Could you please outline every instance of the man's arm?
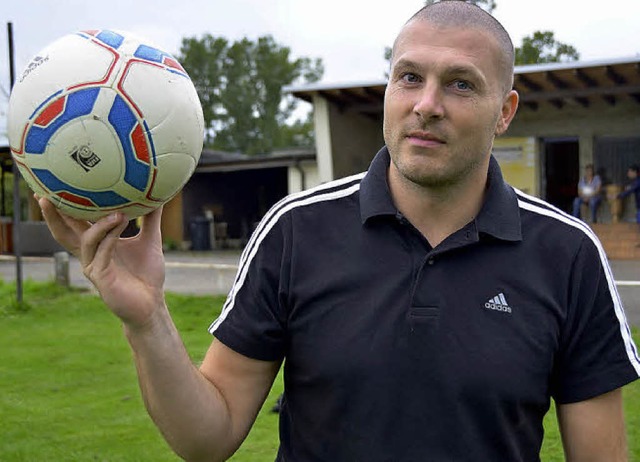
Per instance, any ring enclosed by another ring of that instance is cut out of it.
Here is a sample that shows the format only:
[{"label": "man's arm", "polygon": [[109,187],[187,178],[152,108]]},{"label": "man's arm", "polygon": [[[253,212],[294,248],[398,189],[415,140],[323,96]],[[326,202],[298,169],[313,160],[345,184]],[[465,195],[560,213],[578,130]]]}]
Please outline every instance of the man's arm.
[{"label": "man's arm", "polygon": [[602,189],[602,181],[599,175],[595,175],[594,178],[594,186],[595,192],[594,190],[594,195],[597,195],[601,193]]},{"label": "man's arm", "polygon": [[623,412],[622,390],[618,389],[611,392],[581,402],[559,405],[557,409],[557,414],[565,455],[567,462],[624,462],[628,461]]},{"label": "man's arm", "polygon": [[167,309],[164,296],[164,261],[160,228],[161,208],[143,217],[140,233],[133,238],[121,239],[120,235],[127,225],[128,219],[121,214],[114,214],[92,224],[63,215],[47,200],[40,199],[41,209],[54,238],[79,259],[85,276],[94,284],[106,305],[122,322],[126,336],[132,348],[144,401],[151,416],[173,449],[187,461],[225,461],[238,447],[246,435],[277,373],[279,363],[253,360],[238,354],[216,341],[211,346],[200,370],[193,365]]},{"label": "man's arm", "polygon": [[619,198],[623,198],[631,194],[636,192],[640,187],[640,181],[635,181],[632,183],[627,185],[623,191],[618,195]]},{"label": "man's arm", "polygon": [[269,391],[281,363],[255,360],[236,353],[217,340],[213,341],[199,370],[192,364],[173,324],[166,312],[149,329],[133,331],[125,326],[125,331],[133,351],[144,401],[150,415],[173,450],[187,461],[223,461],[230,457],[238,448],[248,433]]}]

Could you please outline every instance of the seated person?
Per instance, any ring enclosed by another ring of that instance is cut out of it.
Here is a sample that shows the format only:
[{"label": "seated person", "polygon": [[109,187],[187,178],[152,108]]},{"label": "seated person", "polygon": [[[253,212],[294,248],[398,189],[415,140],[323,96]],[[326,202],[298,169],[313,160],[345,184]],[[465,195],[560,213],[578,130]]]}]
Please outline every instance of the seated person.
[{"label": "seated person", "polygon": [[618,198],[623,198],[631,194],[635,194],[636,212],[636,221],[640,226],[640,175],[639,177],[640,170],[640,166],[634,164],[629,167],[627,172],[627,176],[631,182],[625,187],[625,190],[618,195]]},{"label": "seated person", "polygon": [[580,219],[581,215],[581,204],[588,204],[591,215],[592,222],[597,223],[597,209],[602,199],[600,194],[602,185],[601,179],[599,175],[594,174],[594,167],[592,163],[585,166],[585,174],[580,180],[578,184],[578,197],[576,197],[573,203],[573,208],[572,215]]}]

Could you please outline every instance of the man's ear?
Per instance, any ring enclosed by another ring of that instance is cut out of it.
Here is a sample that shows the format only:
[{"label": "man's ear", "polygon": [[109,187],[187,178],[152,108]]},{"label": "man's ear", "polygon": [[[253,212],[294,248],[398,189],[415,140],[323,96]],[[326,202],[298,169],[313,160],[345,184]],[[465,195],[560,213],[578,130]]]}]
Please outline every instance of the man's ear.
[{"label": "man's ear", "polygon": [[518,93],[514,90],[510,90],[505,97],[503,102],[499,119],[496,126],[495,135],[498,136],[504,133],[508,128],[512,120],[516,113],[518,105],[519,99]]}]

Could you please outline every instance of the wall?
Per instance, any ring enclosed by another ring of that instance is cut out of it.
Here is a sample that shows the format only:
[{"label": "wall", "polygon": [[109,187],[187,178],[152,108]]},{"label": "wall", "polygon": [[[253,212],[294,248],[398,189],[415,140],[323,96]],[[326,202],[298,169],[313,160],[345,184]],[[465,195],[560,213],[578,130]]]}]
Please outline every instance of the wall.
[{"label": "wall", "polygon": [[548,105],[541,105],[538,111],[533,111],[521,107],[505,136],[510,137],[524,137],[533,136],[537,138],[574,136],[579,138],[580,150],[580,170],[587,164],[593,162],[593,153],[594,137],[601,136],[637,136],[640,125],[640,105],[634,101],[620,100],[616,106],[611,106],[603,100],[585,109],[575,103],[560,110]]},{"label": "wall", "polygon": [[322,183],[361,172],[367,169],[376,152],[384,145],[381,114],[369,117],[351,109],[343,109],[320,96],[315,96],[313,101],[314,107],[314,124],[318,173],[318,181]]},{"label": "wall", "polygon": [[333,155],[334,178],[339,178],[355,174],[367,170],[373,157],[384,144],[382,128],[382,119],[375,117],[368,117],[352,110],[341,110],[335,105],[330,105],[331,146]]},{"label": "wall", "polygon": [[528,194],[539,196],[539,187],[535,137],[499,137],[494,141],[493,153],[500,165],[505,180],[510,184]]},{"label": "wall", "polygon": [[[296,166],[288,168],[288,193],[291,194],[315,187],[321,183],[319,173],[318,165],[316,161],[305,161]],[[303,181],[300,169],[303,169],[304,181]]]},{"label": "wall", "polygon": [[182,214],[183,212],[183,193],[181,191],[172,199],[164,205],[162,214],[161,227],[162,236],[164,243],[171,242],[178,244],[182,242],[184,235],[184,230]]}]

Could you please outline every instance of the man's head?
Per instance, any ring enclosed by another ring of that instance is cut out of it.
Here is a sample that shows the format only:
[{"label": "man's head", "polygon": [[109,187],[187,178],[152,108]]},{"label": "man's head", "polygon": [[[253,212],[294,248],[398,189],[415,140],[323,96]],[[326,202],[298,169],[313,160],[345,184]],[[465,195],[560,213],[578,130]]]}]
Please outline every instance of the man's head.
[{"label": "man's head", "polygon": [[636,164],[634,164],[629,166],[627,173],[628,178],[632,179],[633,180],[637,178],[639,173],[640,173],[640,166]]},{"label": "man's head", "polygon": [[585,171],[585,175],[589,177],[593,177],[594,175],[594,165],[592,164],[588,164],[584,166]]},{"label": "man's head", "polygon": [[390,76],[385,95],[384,122],[384,137],[393,161],[389,174],[422,186],[445,186],[467,181],[473,176],[478,182],[484,176],[495,136],[505,132],[516,111],[518,99],[517,93],[511,89],[513,74],[513,48],[507,34],[499,23],[479,7],[460,1],[444,1],[423,8],[405,24],[394,43]]},{"label": "man's head", "polygon": [[[440,2],[425,6],[419,10],[409,19],[405,25],[415,21],[427,21],[434,25],[444,27],[452,27],[483,30],[493,36],[502,52],[500,59],[500,63],[503,73],[505,93],[512,89],[513,83],[515,56],[515,50],[511,38],[500,22],[481,8],[463,1],[455,0],[444,0]],[[399,35],[393,45],[391,59],[393,63],[393,56]]]}]

